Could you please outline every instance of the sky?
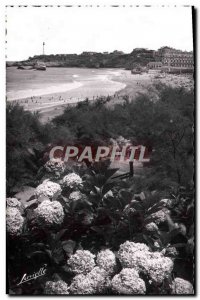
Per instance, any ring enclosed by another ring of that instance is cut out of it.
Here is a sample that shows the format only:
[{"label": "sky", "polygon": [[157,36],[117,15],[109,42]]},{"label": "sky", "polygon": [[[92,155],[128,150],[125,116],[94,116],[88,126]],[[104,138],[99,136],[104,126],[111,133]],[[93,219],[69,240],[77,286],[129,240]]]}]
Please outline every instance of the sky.
[{"label": "sky", "polygon": [[146,48],[156,50],[163,46],[168,46],[183,50],[193,51],[192,27],[192,17],[191,8],[182,6],[170,7],[114,7],[107,6],[95,7],[36,7],[21,7],[15,6],[6,8],[6,51],[7,61],[20,60],[24,60],[31,56],[42,54],[42,45],[45,41],[45,54],[64,54],[75,53],[79,54],[85,51],[92,51],[99,52],[119,50],[129,54],[135,48]]}]

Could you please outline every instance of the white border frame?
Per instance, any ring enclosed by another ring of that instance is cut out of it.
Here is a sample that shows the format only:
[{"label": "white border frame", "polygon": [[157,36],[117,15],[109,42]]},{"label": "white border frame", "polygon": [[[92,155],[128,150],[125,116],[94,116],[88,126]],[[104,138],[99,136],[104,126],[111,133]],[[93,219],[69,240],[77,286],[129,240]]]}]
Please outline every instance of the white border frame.
[{"label": "white border frame", "polygon": [[[144,6],[142,5],[162,6],[160,5],[169,6],[174,6],[193,5],[197,9],[196,32],[197,37],[200,32],[199,28],[198,15],[200,7],[200,0],[187,1],[181,0],[134,0],[130,1],[124,0],[59,0],[11,0],[1,0],[0,5],[0,71],[0,93],[1,97],[0,102],[0,139],[1,143],[0,148],[0,169],[1,173],[0,182],[0,214],[2,214],[0,228],[0,238],[2,245],[2,252],[0,256],[1,273],[0,282],[0,294],[3,300],[8,296],[5,295],[6,289],[6,279],[5,275],[6,267],[5,259],[6,255],[5,240],[5,172],[5,137],[5,92],[5,6],[8,5],[73,5],[89,5],[98,6],[96,5],[104,6],[117,5],[121,6],[125,5],[131,6],[137,5]],[[196,54],[197,58],[196,65],[196,110],[197,108],[196,117],[196,144],[197,146],[196,153],[198,153],[199,147],[199,107],[198,103],[199,99],[199,61],[198,57],[199,41],[197,38],[196,43]],[[199,247],[198,217],[199,215],[198,194],[199,180],[198,174],[199,168],[199,160],[197,155],[196,160],[197,165],[196,168],[196,224],[196,261]],[[196,285],[197,295],[199,291],[198,284],[199,264],[197,264],[196,280],[197,286]],[[91,299],[91,297],[84,297],[84,299]],[[37,296],[38,299],[42,299],[42,296]],[[27,299],[24,295],[22,299]],[[164,297],[168,299],[172,297]],[[22,297],[19,295],[18,299]],[[134,296],[134,298],[140,298],[135,296]],[[51,297],[53,300],[55,297]]]}]

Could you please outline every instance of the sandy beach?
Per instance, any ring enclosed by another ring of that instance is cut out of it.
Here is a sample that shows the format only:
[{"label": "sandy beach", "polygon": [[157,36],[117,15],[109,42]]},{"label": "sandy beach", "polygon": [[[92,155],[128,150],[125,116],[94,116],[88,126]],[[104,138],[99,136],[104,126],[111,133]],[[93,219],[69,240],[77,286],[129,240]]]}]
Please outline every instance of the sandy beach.
[{"label": "sandy beach", "polygon": [[[100,70],[89,70],[89,75],[84,77],[77,74],[73,74],[69,82],[62,82],[49,84],[44,84],[43,86],[36,89],[25,89],[25,94],[23,90],[18,90],[15,93],[7,92],[7,100],[22,105],[27,110],[33,112],[39,112],[41,122],[45,123],[51,120],[56,116],[60,115],[67,106],[75,105],[79,102],[84,100],[87,98],[92,101],[101,97],[111,96],[111,100],[107,104],[108,106],[112,106],[118,103],[123,103],[125,94],[128,97],[129,101],[133,101],[139,95],[148,93],[153,99],[156,98],[155,90],[153,87],[156,82],[159,82],[173,86],[184,86],[189,89],[193,83],[191,76],[180,76],[168,74],[163,78],[156,78],[155,74],[144,73],[142,74],[131,74],[131,72],[126,70],[106,70],[102,69]],[[35,72],[34,77],[39,75]],[[46,73],[44,74],[38,76],[45,76]],[[62,69],[57,72],[62,72]],[[72,70],[76,73],[77,70]]]}]

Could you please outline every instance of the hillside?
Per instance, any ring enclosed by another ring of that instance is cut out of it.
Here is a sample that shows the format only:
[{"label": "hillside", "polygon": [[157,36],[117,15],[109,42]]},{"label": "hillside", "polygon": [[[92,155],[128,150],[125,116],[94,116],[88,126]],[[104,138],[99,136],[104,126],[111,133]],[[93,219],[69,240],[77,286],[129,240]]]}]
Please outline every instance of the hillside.
[{"label": "hillside", "polygon": [[79,55],[77,54],[64,54],[38,55],[31,57],[27,60],[18,62],[7,63],[7,66],[17,66],[21,65],[28,66],[33,66],[38,60],[44,61],[48,67],[70,67],[93,68],[120,68],[131,69],[137,66],[137,65],[144,66],[151,61],[155,61],[154,52],[155,51],[142,48],[135,48],[131,53],[127,54],[120,51],[114,51],[110,53],[106,52],[102,53],[92,52],[84,52]]}]

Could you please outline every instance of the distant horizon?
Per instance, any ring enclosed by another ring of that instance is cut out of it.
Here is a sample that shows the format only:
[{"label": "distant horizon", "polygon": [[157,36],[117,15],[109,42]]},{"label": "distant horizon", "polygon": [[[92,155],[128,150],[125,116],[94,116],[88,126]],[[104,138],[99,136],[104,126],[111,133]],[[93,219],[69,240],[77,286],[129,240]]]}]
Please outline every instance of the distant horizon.
[{"label": "distant horizon", "polygon": [[156,49],[152,49],[144,47],[137,47],[133,48],[131,52],[125,52],[119,49],[114,49],[114,50],[110,52],[105,50],[106,51],[97,51],[89,50],[83,51],[80,53],[54,53],[46,54],[48,53],[42,54],[44,53],[39,54],[35,54],[32,56],[27,57],[29,58],[18,60],[7,60],[6,58],[6,62],[18,62],[22,61],[27,60],[30,58],[28,57],[41,56],[58,55],[80,55],[85,52],[86,53],[91,53],[89,52],[105,54],[107,52],[109,54],[113,53],[115,51],[123,52],[123,54],[128,54],[132,53],[133,50],[138,49],[143,49],[153,51],[158,51],[160,48],[167,47],[182,51],[183,52],[193,52],[193,50],[185,50],[176,48],[166,45],[162,46],[160,46],[160,47]]}]

